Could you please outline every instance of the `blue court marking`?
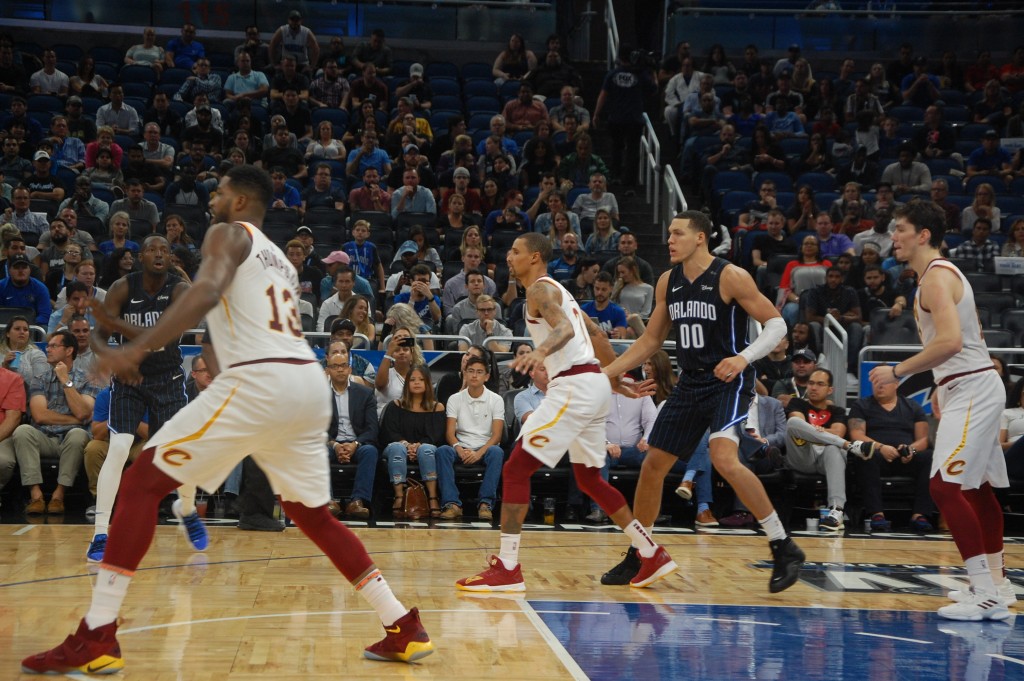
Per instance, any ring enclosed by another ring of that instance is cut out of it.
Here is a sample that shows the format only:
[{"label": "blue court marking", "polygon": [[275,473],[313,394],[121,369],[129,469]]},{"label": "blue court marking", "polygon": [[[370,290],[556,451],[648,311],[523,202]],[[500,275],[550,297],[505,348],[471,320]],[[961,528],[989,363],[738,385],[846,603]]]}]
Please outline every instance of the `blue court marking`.
[{"label": "blue court marking", "polygon": [[[1024,679],[1024,623],[1017,625],[1014,617],[1004,622],[957,622],[940,619],[934,612],[733,605],[685,605],[559,601],[529,601],[554,635],[592,681],[618,681],[664,679],[698,679],[702,681],[736,681],[744,679],[772,679],[784,681],[840,680],[948,681],[955,679]],[[585,615],[597,612],[610,614],[600,617]]]}]

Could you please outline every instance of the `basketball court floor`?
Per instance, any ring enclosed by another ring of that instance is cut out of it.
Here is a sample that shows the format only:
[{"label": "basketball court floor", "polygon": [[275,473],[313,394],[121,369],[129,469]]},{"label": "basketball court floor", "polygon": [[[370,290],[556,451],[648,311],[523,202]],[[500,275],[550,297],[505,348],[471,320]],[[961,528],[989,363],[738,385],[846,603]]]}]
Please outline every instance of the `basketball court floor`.
[{"label": "basketball court floor", "polygon": [[[809,560],[798,584],[782,594],[769,595],[770,556],[765,538],[750,531],[701,532],[672,528],[655,533],[680,565],[681,571],[646,590],[601,586],[600,575],[619,560],[626,544],[617,530],[579,526],[528,525],[521,554],[528,589],[525,595],[468,595],[454,590],[453,581],[481,570],[498,542],[497,532],[482,523],[352,523],[405,605],[418,606],[438,651],[415,666],[364,660],[361,649],[383,635],[375,615],[311,543],[292,526],[280,535],[239,531],[231,520],[209,519],[211,546],[205,553],[193,553],[177,527],[162,525],[127,597],[119,637],[126,663],[122,678],[186,681],[264,679],[589,679],[604,681],[676,679],[879,680],[1024,679],[1024,625],[1008,622],[959,623],[938,619],[934,609],[947,602],[943,594],[966,583],[953,542],[940,535],[922,538],[905,535],[827,537],[795,533]],[[45,518],[37,524],[0,524],[0,679],[17,679],[22,657],[55,645],[76,627],[88,604],[92,580],[84,555],[92,528]],[[1024,537],[1007,541],[1009,576],[1024,594]]]}]

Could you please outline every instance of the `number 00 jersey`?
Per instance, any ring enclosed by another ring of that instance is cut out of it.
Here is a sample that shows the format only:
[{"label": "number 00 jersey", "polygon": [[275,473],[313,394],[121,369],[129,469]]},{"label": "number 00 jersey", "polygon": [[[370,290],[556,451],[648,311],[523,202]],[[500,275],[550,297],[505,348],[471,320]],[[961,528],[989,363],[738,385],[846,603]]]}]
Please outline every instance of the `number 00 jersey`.
[{"label": "number 00 jersey", "polygon": [[668,313],[677,335],[677,363],[680,370],[685,372],[710,371],[723,359],[736,355],[748,346],[746,340],[748,317],[746,311],[734,302],[727,304],[721,299],[720,284],[721,273],[730,263],[716,256],[705,271],[692,282],[686,278],[681,265],[674,266],[670,272],[666,297]]},{"label": "number 00 jersey", "polygon": [[[561,307],[572,325],[574,333],[562,348],[547,356],[544,363],[550,378],[554,379],[557,375],[575,365],[598,364],[583,313],[573,297],[566,289],[553,279],[545,276],[538,279],[555,288],[561,293]],[[536,347],[545,341],[552,331],[551,327],[543,318],[530,316],[528,308],[523,309],[529,333]]]},{"label": "number 00 jersey", "polygon": [[246,230],[252,241],[250,253],[239,266],[232,282],[222,294],[219,304],[208,312],[206,317],[217,359],[222,370],[240,363],[271,359],[288,359],[315,360],[315,355],[303,336],[301,320],[297,305],[300,294],[297,273],[282,251],[258,229],[249,223],[236,222],[237,228]]}]

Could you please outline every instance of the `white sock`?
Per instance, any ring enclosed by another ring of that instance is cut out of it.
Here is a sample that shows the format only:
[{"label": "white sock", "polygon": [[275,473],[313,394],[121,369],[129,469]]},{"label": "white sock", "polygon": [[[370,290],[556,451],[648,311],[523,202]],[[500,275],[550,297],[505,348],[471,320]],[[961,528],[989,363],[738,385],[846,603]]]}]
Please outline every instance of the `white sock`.
[{"label": "white sock", "polygon": [[85,617],[86,624],[92,630],[116,621],[132,577],[128,574],[123,574],[102,566],[98,572],[93,592],[91,606]]},{"label": "white sock", "polygon": [[995,586],[999,587],[1003,584],[1005,577],[1005,572],[1004,553],[1001,551],[996,553],[986,554],[988,564]]},{"label": "white sock", "polygon": [[996,593],[996,588],[989,567],[987,556],[983,554],[966,559],[965,563],[971,586],[976,593],[980,593],[992,594]]},{"label": "white sock", "polygon": [[638,520],[634,519],[623,529],[626,535],[630,538],[632,546],[637,549],[641,557],[646,558],[652,557],[656,552],[658,545],[653,539],[650,532],[642,526]]},{"label": "white sock", "polygon": [[773,510],[771,514],[765,518],[757,520],[767,534],[769,541],[773,541],[785,539],[787,535],[785,529],[778,516],[777,512]]},{"label": "white sock", "polygon": [[97,480],[96,512],[94,526],[94,537],[101,534],[108,534],[112,510],[118,491],[124,467],[130,455],[130,448],[134,440],[134,435],[125,433],[110,433],[109,445],[106,457],[99,473]]},{"label": "white sock", "polygon": [[520,544],[521,534],[512,534],[500,533],[500,548],[498,556],[507,570],[513,570],[518,563],[518,555]]},{"label": "white sock", "polygon": [[183,516],[189,516],[196,511],[195,502],[196,489],[195,485],[183,485],[177,489],[178,496],[181,501],[181,511]]},{"label": "white sock", "polygon": [[409,612],[395,596],[380,571],[375,568],[370,574],[366,576],[357,590],[375,610],[384,626],[389,626]]}]

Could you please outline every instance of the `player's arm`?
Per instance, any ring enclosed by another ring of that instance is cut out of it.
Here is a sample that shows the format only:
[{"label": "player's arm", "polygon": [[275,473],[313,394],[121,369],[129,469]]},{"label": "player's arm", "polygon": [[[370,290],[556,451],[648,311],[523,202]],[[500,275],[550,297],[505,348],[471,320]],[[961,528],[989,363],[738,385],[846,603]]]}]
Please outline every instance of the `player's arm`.
[{"label": "player's arm", "polygon": [[664,272],[659,279],[656,288],[654,309],[647,323],[646,332],[621,355],[613,361],[604,367],[604,373],[611,377],[616,377],[640,365],[661,349],[663,343],[667,339],[672,326],[667,306],[666,299],[668,286],[669,272]]},{"label": "player's arm", "polygon": [[786,325],[777,309],[759,290],[750,274],[735,265],[728,265],[721,274],[720,296],[727,303],[734,302],[744,309],[748,315],[763,325],[762,333],[740,353],[722,360],[715,368],[714,373],[718,379],[728,383],[736,379],[748,365],[765,356],[774,349],[786,334],[787,330]]},{"label": "player's arm", "polygon": [[202,263],[197,274],[197,282],[182,293],[179,300],[162,313],[156,325],[148,327],[124,348],[140,359],[153,349],[158,349],[178,338],[187,330],[195,327],[221,299],[221,292],[229,288],[239,266],[251,249],[251,240],[246,231],[229,223],[219,223],[211,227],[204,239],[202,250]]},{"label": "player's arm", "polygon": [[204,335],[204,339],[201,343],[201,356],[205,363],[211,379],[216,378],[220,372],[219,365],[210,340],[208,340],[208,335]]},{"label": "player's arm", "polygon": [[114,333],[122,332],[118,325],[123,322],[120,316],[120,312],[129,295],[127,282],[123,277],[114,282],[108,290],[102,302],[96,299],[90,300],[89,304],[96,322],[91,335],[91,344],[94,349],[99,346],[107,346],[109,337]]},{"label": "player's arm", "polygon": [[933,269],[933,274],[920,284],[918,294],[921,306],[930,310],[936,331],[935,337],[920,352],[893,366],[878,366],[871,370],[870,379],[875,386],[898,381],[905,377],[935,368],[960,352],[963,346],[962,330],[956,308],[957,301],[963,294],[963,286],[954,272],[943,266]]},{"label": "player's arm", "polygon": [[575,334],[572,322],[564,312],[561,306],[561,293],[557,288],[538,280],[527,289],[526,304],[531,314],[543,318],[552,329],[546,340],[527,354],[514,360],[512,364],[513,369],[525,373],[542,363],[547,356],[563,347]]},{"label": "player's arm", "polygon": [[596,356],[602,367],[608,366],[616,360],[617,356],[612,348],[607,334],[589,316],[582,316],[587,332],[590,337],[594,350]]}]

